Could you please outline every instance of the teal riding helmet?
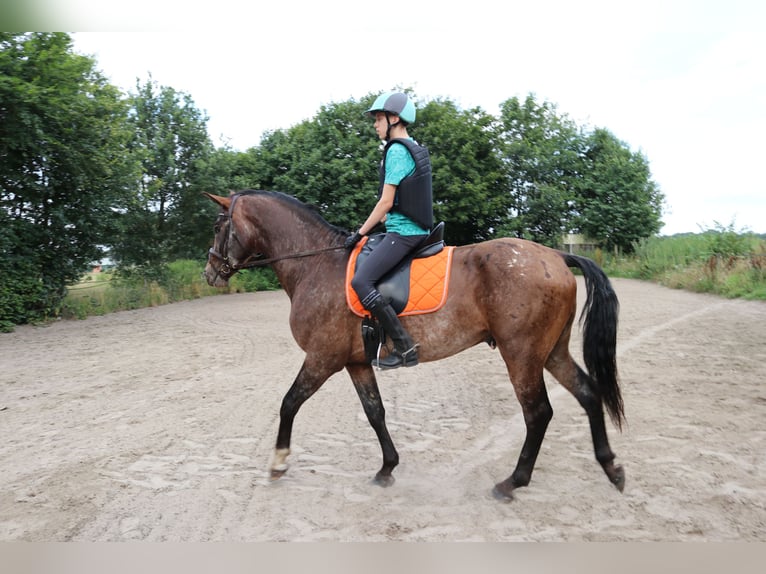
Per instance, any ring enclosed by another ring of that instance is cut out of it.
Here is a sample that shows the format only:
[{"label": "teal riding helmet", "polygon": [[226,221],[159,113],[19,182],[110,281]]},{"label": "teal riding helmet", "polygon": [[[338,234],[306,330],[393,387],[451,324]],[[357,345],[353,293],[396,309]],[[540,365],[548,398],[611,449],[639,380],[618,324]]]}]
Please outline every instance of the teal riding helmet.
[{"label": "teal riding helmet", "polygon": [[366,113],[371,115],[377,112],[388,112],[398,115],[403,122],[410,124],[414,123],[416,116],[416,110],[415,106],[407,95],[407,94],[399,92],[385,92],[378,97],[370,108]]}]

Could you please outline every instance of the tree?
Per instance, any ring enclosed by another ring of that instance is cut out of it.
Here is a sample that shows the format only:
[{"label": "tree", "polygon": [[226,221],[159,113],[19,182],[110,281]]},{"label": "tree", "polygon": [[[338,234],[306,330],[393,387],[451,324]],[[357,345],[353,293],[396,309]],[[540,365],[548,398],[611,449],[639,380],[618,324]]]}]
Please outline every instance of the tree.
[{"label": "tree", "polygon": [[25,280],[20,282],[17,274],[0,273],[0,288],[5,302],[10,293],[15,303],[11,311],[0,304],[0,321],[10,314],[14,323],[27,322],[56,314],[69,284],[80,277],[90,263],[101,258],[104,243],[115,230],[115,212],[124,203],[133,167],[127,153],[126,106],[119,92],[96,71],[93,59],[73,53],[70,36],[62,33],[0,34],[0,215],[4,229],[1,271],[24,268]]},{"label": "tree", "polygon": [[150,79],[144,84],[137,83],[137,93],[130,97],[131,107],[129,121],[133,131],[130,150],[140,163],[142,175],[132,200],[121,218],[122,232],[121,241],[114,245],[114,254],[122,266],[136,266],[151,269],[179,257],[197,256],[204,252],[205,240],[198,231],[212,207],[201,195],[207,177],[206,164],[212,153],[212,146],[206,128],[207,118],[195,105],[191,97],[172,88],[158,85]]},{"label": "tree", "polygon": [[630,252],[633,241],[656,233],[661,225],[662,194],[651,178],[648,161],[643,155],[633,152],[604,128],[588,133],[566,117],[558,114],[555,106],[547,102],[538,104],[530,94],[522,104],[516,97],[502,103],[499,123],[501,147],[513,207],[506,225],[501,228],[501,232],[531,239],[552,246],[559,246],[562,233],[570,231],[583,233],[608,248],[617,247]]},{"label": "tree", "polygon": [[210,156],[204,163],[204,171],[207,175],[203,184],[206,191],[220,195],[225,195],[231,192],[251,188],[256,188],[261,186],[258,167],[257,157],[255,153],[237,151],[227,147],[222,147],[214,150]]},{"label": "tree", "polygon": [[562,233],[569,227],[582,145],[582,135],[576,124],[564,115],[558,115],[556,106],[548,102],[537,103],[531,93],[523,103],[517,98],[511,98],[502,104],[498,127],[501,144],[499,151],[504,162],[508,193],[510,197],[511,209],[506,222],[501,228],[501,233],[534,240],[552,246],[560,245]]},{"label": "tree", "polygon": [[287,129],[266,134],[259,147],[249,152],[254,156],[253,165],[257,166],[255,177],[258,186],[287,193],[318,207],[329,222],[348,229],[360,226],[365,211],[369,211],[376,201],[377,181],[377,167],[380,160],[379,142],[369,120],[363,114],[372,100],[370,96],[363,103],[354,100],[322,106],[315,117]]},{"label": "tree", "polygon": [[651,177],[648,160],[642,154],[633,152],[606,129],[596,129],[587,139],[575,203],[578,214],[576,221],[580,231],[610,249],[617,247],[628,253],[632,252],[634,242],[657,233],[662,225],[661,219],[663,195]]},{"label": "tree", "polygon": [[497,142],[493,127],[494,118],[478,108],[461,112],[453,101],[437,100],[428,103],[419,110],[416,122],[411,129],[411,135],[430,150],[432,162],[435,218],[446,222],[445,234],[448,241],[455,244],[465,244],[490,239],[504,220],[510,206],[503,179],[503,167],[497,152]]}]

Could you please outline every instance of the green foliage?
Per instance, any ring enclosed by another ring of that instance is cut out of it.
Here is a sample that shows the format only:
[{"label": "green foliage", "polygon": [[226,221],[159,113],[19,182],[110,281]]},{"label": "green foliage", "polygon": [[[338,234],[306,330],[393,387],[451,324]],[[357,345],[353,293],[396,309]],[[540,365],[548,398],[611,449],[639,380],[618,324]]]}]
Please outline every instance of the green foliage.
[{"label": "green foliage", "polygon": [[661,211],[663,196],[651,178],[648,161],[643,155],[631,152],[625,144],[619,141],[608,130],[598,129],[584,139],[584,153],[577,183],[577,192],[574,196],[574,205],[578,215],[575,221],[580,231],[610,251],[615,247],[629,253],[632,249],[634,242],[656,234],[661,227]]},{"label": "green foliage", "polygon": [[509,196],[503,192],[503,165],[496,152],[498,144],[492,126],[494,119],[480,109],[461,111],[453,102],[438,100],[426,103],[418,113],[418,120],[409,133],[420,143],[428,147],[431,156],[433,175],[434,214],[436,221],[446,221],[445,239],[451,244],[465,244],[493,238],[495,231],[505,219],[509,209]]},{"label": "green foliage", "polygon": [[538,104],[531,93],[523,103],[517,98],[511,98],[502,104],[498,127],[499,138],[502,143],[499,151],[504,163],[506,184],[511,203],[511,211],[501,226],[501,234],[526,238],[551,246],[558,246],[562,233],[571,229],[571,206],[574,199],[575,185],[582,145],[582,137],[576,125],[564,115],[559,115],[555,105],[545,102]]},{"label": "green foliage", "polygon": [[719,284],[714,291],[726,297],[733,298],[757,299],[766,300],[766,273],[763,268],[759,268],[751,266],[748,261],[744,260],[733,266],[719,278]]},{"label": "green foliage", "polygon": [[66,319],[83,319],[93,315],[102,315],[115,312],[156,306],[172,302],[165,291],[156,283],[152,282],[144,283],[140,282],[136,283],[113,280],[103,285],[98,285],[93,288],[78,288],[70,290],[63,302],[61,316]]},{"label": "green foliage", "polygon": [[727,226],[724,226],[718,222],[714,222],[714,229],[705,231],[705,236],[709,254],[712,256],[728,258],[729,257],[739,257],[747,254],[751,248],[750,239],[743,230],[737,232],[734,221]]},{"label": "green foliage", "polygon": [[0,211],[0,252],[3,256],[0,260],[0,332],[11,332],[14,325],[45,319],[46,314],[45,309],[40,309],[40,301],[44,300],[44,293],[43,286],[36,274],[34,262],[30,258],[33,254],[22,247],[16,248],[15,229],[8,217]]},{"label": "green foliage", "polygon": [[646,270],[645,279],[668,270],[703,264],[709,265],[711,258],[723,259],[754,256],[764,244],[763,240],[744,230],[736,231],[733,223],[726,227],[716,223],[714,229],[704,229],[698,234],[687,233],[675,235],[671,237],[651,237],[641,239],[635,242],[631,251],[633,260],[640,261]]},{"label": "green foliage", "polygon": [[607,274],[655,281],[668,286],[692,291],[713,293],[724,296],[766,300],[766,240],[745,232],[735,232],[732,225],[726,228],[716,223],[716,229],[706,230],[699,234],[682,234],[670,237],[654,237],[637,241],[632,254],[615,257],[607,256],[603,264]]},{"label": "green foliage", "polygon": [[150,280],[147,270],[137,270],[130,274],[125,268],[117,272],[97,275],[95,280],[87,279],[70,289],[63,302],[61,316],[65,318],[83,319],[89,316],[154,306],[225,293],[262,291],[278,289],[279,285],[274,272],[268,268],[241,271],[231,278],[229,287],[220,289],[208,286],[202,275],[205,264],[202,260],[178,260],[153,270],[153,276]]},{"label": "green foliage", "polygon": [[322,106],[314,119],[305,121],[286,130],[266,134],[260,146],[248,152],[257,168],[256,177],[258,187],[285,192],[319,208],[330,223],[349,229],[357,227],[375,203],[377,190],[377,166],[380,159],[379,143],[370,123],[363,113],[371,103],[370,96],[369,101],[359,102],[353,100],[343,103]]},{"label": "green foliage", "polygon": [[652,180],[647,159],[639,153],[634,153],[605,129],[596,129],[591,134],[578,127],[565,115],[559,115],[555,105],[545,102],[539,105],[531,94],[523,103],[517,98],[510,99],[502,104],[498,130],[502,142],[501,153],[505,163],[508,192],[512,200],[511,215],[500,227],[501,234],[522,237],[553,246],[558,246],[562,232],[584,233],[609,251],[615,247],[629,253],[635,241],[653,235],[660,229],[663,195]]},{"label": "green foliage", "polygon": [[129,121],[132,131],[130,152],[140,164],[142,176],[137,182],[136,192],[120,217],[121,231],[118,241],[112,241],[112,255],[123,265],[135,265],[143,267],[155,267],[176,258],[203,255],[209,238],[200,231],[215,211],[210,204],[201,194],[209,181],[210,157],[213,151],[206,127],[207,118],[197,108],[189,95],[177,92],[172,88],[158,85],[150,79],[144,84],[137,83],[137,93],[131,96]]},{"label": "green foliage", "polygon": [[672,237],[657,237],[643,238],[635,242],[628,254],[622,252],[618,255],[612,255],[612,251],[603,252],[603,258],[601,262],[609,274],[624,277],[649,280],[656,279],[669,270],[685,268],[690,265],[694,265],[704,260],[705,242],[701,236],[692,234],[685,234]]},{"label": "green foliage", "polygon": [[276,290],[281,288],[275,273],[271,268],[261,268],[249,269],[240,271],[230,279],[230,290],[237,292],[252,292]]},{"label": "green foliage", "polygon": [[5,300],[14,302],[3,309],[0,321],[19,323],[39,320],[57,314],[67,284],[77,279],[92,261],[101,257],[103,241],[113,233],[115,224],[114,207],[123,204],[133,166],[125,152],[127,134],[125,121],[126,107],[119,92],[95,71],[93,59],[71,53],[71,39],[65,34],[16,34],[0,33],[0,208],[6,233],[2,267],[13,270],[14,277],[3,276]]},{"label": "green foliage", "polygon": [[[212,151],[211,155],[198,163],[204,175],[196,186],[208,192],[219,195],[227,195],[231,192],[246,189],[253,189],[262,187],[261,181],[262,177],[259,172],[259,168],[262,164],[258,160],[256,153],[235,151],[228,148],[220,148]],[[215,212],[214,208],[206,198],[204,203]],[[209,224],[204,231],[209,231]]]}]

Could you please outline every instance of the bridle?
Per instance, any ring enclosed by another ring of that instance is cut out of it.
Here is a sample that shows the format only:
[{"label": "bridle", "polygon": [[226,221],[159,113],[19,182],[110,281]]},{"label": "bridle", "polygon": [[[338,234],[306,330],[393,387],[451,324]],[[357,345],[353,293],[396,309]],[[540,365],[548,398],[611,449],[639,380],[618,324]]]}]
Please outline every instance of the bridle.
[{"label": "bridle", "polygon": [[222,210],[216,223],[216,235],[220,231],[219,226],[224,221],[228,221],[228,234],[221,247],[221,253],[212,246],[207,253],[222,262],[216,271],[216,276],[227,280],[239,270],[266,266],[282,260],[302,258],[336,250],[344,249],[343,245],[322,248],[313,250],[309,250],[281,256],[267,258],[261,253],[250,254],[242,263],[232,264],[229,258],[229,245],[235,241],[244,247],[239,240],[234,227],[232,217],[236,203],[241,194],[234,194],[228,210]]}]

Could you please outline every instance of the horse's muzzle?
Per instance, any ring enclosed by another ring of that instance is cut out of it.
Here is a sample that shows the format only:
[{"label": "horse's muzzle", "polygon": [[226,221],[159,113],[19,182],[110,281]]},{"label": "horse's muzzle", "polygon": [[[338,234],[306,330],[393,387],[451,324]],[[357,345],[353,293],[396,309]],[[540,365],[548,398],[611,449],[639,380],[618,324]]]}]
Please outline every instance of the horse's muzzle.
[{"label": "horse's muzzle", "polygon": [[208,262],[202,275],[210,286],[217,287],[224,287],[228,285],[228,281],[232,273],[229,265],[224,263],[217,269],[209,262]]}]

